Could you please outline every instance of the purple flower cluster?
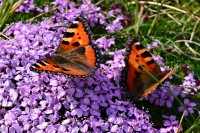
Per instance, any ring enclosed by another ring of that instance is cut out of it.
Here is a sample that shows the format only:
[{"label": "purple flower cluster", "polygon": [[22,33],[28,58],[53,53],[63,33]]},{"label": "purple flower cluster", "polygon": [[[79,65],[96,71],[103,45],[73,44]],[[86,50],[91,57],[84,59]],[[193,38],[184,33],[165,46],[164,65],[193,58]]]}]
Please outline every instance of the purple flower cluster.
[{"label": "purple flower cluster", "polygon": [[123,29],[122,22],[124,18],[123,16],[118,16],[111,24],[107,25],[106,29],[108,32],[109,33],[114,33],[115,31],[119,31]]},{"label": "purple flower cluster", "polygon": [[[113,84],[110,76],[116,77],[120,72],[117,68],[119,64],[122,64],[123,57],[121,52],[114,53],[114,60],[107,63],[107,69],[105,64],[94,75],[85,81],[78,78],[70,79],[62,74],[41,73],[41,74],[36,73],[29,70],[30,65],[34,63],[36,60],[44,58],[48,54],[54,52],[60,40],[61,32],[54,33],[48,29],[57,25],[46,21],[36,24],[24,24],[20,22],[11,27],[7,32],[7,35],[13,36],[13,41],[1,40],[0,43],[0,49],[1,47],[0,58],[1,62],[0,67],[0,75],[1,79],[0,86],[1,90],[0,97],[0,103],[3,108],[0,109],[0,127],[3,132],[21,132],[25,131],[38,132],[53,132],[57,131],[62,132],[99,132],[103,131],[122,132],[144,131],[151,132],[156,131],[150,121],[150,116],[145,112],[134,107],[132,103],[128,101],[121,100],[121,90],[114,84]],[[111,73],[114,69],[116,73]]]},{"label": "purple flower cluster", "polygon": [[120,51],[110,52],[108,54],[113,56],[113,60],[108,60],[106,63],[101,65],[102,71],[109,79],[113,80],[116,84],[116,85],[119,84],[120,80],[120,78],[122,67],[125,67],[124,58],[124,57],[122,53],[126,50],[118,50]]},{"label": "purple flower cluster", "polygon": [[94,43],[95,44],[97,44],[102,51],[108,51],[108,49],[112,46],[114,46],[115,42],[115,38],[111,37],[113,38],[106,39],[106,37],[100,37],[102,38],[98,38]]},{"label": "purple flower cluster", "polygon": [[35,11],[33,10],[40,12],[42,12],[42,8],[41,10],[40,8],[35,6],[34,1],[35,0],[26,0],[19,6],[20,7],[16,9],[16,12],[24,12],[29,13],[31,11]]},{"label": "purple flower cluster", "polygon": [[[110,47],[115,45],[115,38],[110,38],[102,37],[93,41],[104,53],[114,57],[107,61],[90,77],[83,80],[79,78],[69,78],[63,74],[56,74],[44,72],[39,74],[29,70],[30,66],[38,60],[54,53],[61,39],[63,28],[60,28],[54,32],[50,30],[53,27],[61,25],[60,22],[67,24],[79,16],[87,16],[91,26],[94,26],[98,23],[102,25],[107,25],[106,30],[111,33],[115,30],[122,30],[122,25],[121,21],[124,17],[119,14],[111,24],[106,24],[104,15],[99,12],[100,8],[93,4],[88,0],[79,5],[65,0],[55,0],[52,4],[58,8],[58,12],[54,14],[51,18],[55,23],[47,21],[43,21],[36,24],[25,24],[21,22],[16,23],[5,33],[13,38],[10,40],[0,40],[0,107],[0,131],[5,132],[55,132],[117,132],[163,132],[172,131],[176,132],[178,127],[178,122],[175,116],[164,116],[164,128],[156,129],[150,119],[151,117],[148,113],[135,107],[135,105],[130,101],[122,98],[123,89],[118,86],[120,81],[121,68],[126,67],[124,61],[124,49],[113,52],[108,52]],[[145,98],[151,102],[161,106],[165,105],[170,108],[173,106],[174,99],[163,86],[161,87]],[[172,91],[175,96],[180,96],[185,97],[181,87],[171,85],[169,81],[163,84]],[[186,98],[184,103],[191,113],[193,113],[193,108],[197,105]],[[123,9],[114,8],[109,14],[118,14]],[[153,56],[160,64],[164,64],[160,56]],[[189,82],[193,82],[192,78],[187,77],[188,86]],[[181,106],[178,111],[187,111]],[[45,11],[50,9],[46,6]],[[32,1],[27,1],[31,3]]]},{"label": "purple flower cluster", "polygon": [[162,133],[177,132],[178,130],[178,123],[180,123],[176,120],[176,116],[171,115],[173,116],[169,116],[163,115],[163,118],[166,119],[166,121],[165,119],[163,126],[164,124],[165,128],[161,128],[160,131]]},{"label": "purple flower cluster", "polygon": [[191,73],[190,73],[184,78],[183,85],[185,94],[186,93],[193,94],[193,95],[197,94],[200,90],[200,86],[196,84],[196,80],[194,79],[194,75]]},{"label": "purple flower cluster", "polygon": [[178,109],[179,112],[183,112],[185,116],[188,116],[188,110],[191,114],[195,112],[194,111],[193,109],[196,105],[196,103],[192,102],[191,103],[189,99],[184,99],[184,106],[180,106]]},{"label": "purple flower cluster", "polygon": [[[163,84],[165,85],[158,88],[152,93],[145,97],[145,99],[150,101],[150,102],[155,104],[156,105],[162,106],[166,105],[169,108],[171,108],[173,104],[174,100],[174,96],[170,95],[171,94],[167,91],[166,87],[167,88],[172,91],[174,90],[174,87],[169,83],[171,82],[166,82]],[[179,91],[178,95],[180,93]]]},{"label": "purple flower cluster", "polygon": [[58,7],[57,13],[54,13],[56,14],[50,17],[54,19],[58,22],[60,22],[62,21],[67,24],[69,24],[76,18],[80,16],[82,16],[86,18],[88,18],[89,24],[93,27],[96,25],[94,24],[98,22],[102,25],[105,25],[105,17],[102,13],[98,12],[100,11],[100,7],[95,6],[97,5],[92,4],[90,0],[84,0],[82,4],[79,6],[73,2],[72,2],[65,0],[55,0],[57,1],[53,2],[54,6]]}]

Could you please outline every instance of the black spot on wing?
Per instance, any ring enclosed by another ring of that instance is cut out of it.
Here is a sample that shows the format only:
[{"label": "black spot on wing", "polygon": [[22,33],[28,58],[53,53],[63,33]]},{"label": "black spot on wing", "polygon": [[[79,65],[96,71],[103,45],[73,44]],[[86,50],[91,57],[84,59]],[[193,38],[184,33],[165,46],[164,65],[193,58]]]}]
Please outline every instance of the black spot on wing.
[{"label": "black spot on wing", "polygon": [[[144,66],[143,65],[142,66],[141,65],[138,66],[138,69],[142,70]],[[143,67],[142,66],[143,66]]]},{"label": "black spot on wing", "polygon": [[65,32],[64,34],[64,38],[70,38],[74,36],[76,34],[73,32]]},{"label": "black spot on wing", "polygon": [[150,65],[156,62],[152,59],[153,60],[148,61],[147,64],[148,65]]},{"label": "black spot on wing", "polygon": [[134,72],[137,77],[140,73],[136,71]]},{"label": "black spot on wing", "polygon": [[78,47],[76,46],[80,46],[80,43],[78,42],[76,42],[71,45]]},{"label": "black spot on wing", "polygon": [[140,55],[144,58],[148,57],[152,57],[150,53],[147,51],[144,52]]},{"label": "black spot on wing", "polygon": [[68,28],[78,28],[78,24],[73,24]]},{"label": "black spot on wing", "polygon": [[139,50],[146,48],[145,47],[141,45],[136,45],[136,49]]},{"label": "black spot on wing", "polygon": [[64,41],[64,39],[61,43],[61,44],[68,45],[69,45],[69,42],[68,41]]}]

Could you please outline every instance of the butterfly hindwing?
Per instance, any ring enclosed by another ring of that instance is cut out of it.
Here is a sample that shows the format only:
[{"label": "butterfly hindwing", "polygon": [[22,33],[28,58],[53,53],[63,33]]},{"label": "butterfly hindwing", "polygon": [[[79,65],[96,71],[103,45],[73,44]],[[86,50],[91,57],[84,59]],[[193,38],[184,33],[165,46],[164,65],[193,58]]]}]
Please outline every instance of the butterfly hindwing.
[{"label": "butterfly hindwing", "polygon": [[[160,68],[153,59],[151,55],[146,49],[146,48],[141,45],[135,38],[131,38],[126,44],[126,55],[125,59],[126,67],[123,71],[122,74],[122,86],[123,86],[129,90],[133,95],[133,96],[137,98],[145,96],[150,93],[160,84],[158,83],[164,81],[164,80],[176,70],[174,69],[169,72],[161,72]],[[159,82],[158,82],[153,78],[156,78]]]},{"label": "butterfly hindwing", "polygon": [[[175,72],[176,68],[173,69],[167,72],[161,72],[157,74],[160,74],[154,77],[158,80],[160,81],[158,82],[153,79],[153,78],[147,82],[145,85],[144,83],[145,87],[144,85],[143,90],[140,94],[140,97],[145,96],[152,92],[154,90],[155,90],[158,85],[165,80],[174,72]],[[144,77],[143,79],[145,79]]]},{"label": "butterfly hindwing", "polygon": [[53,56],[48,57],[44,60],[40,61],[35,64],[31,65],[31,69],[41,71],[62,72],[63,73],[74,76],[85,76],[91,73],[97,69],[99,67],[101,56],[100,52],[97,46],[91,43],[92,35],[90,28],[85,19],[78,17],[73,23],[64,35],[61,42],[58,47],[57,50]]}]

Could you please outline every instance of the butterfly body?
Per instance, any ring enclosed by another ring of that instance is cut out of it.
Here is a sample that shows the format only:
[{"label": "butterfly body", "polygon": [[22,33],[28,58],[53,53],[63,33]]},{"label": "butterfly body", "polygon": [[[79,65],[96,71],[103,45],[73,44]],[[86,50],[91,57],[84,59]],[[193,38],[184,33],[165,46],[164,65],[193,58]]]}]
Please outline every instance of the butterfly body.
[{"label": "butterfly body", "polygon": [[65,33],[61,43],[59,45],[54,55],[46,58],[46,59],[39,61],[31,66],[32,71],[33,70],[40,71],[47,71],[63,73],[74,76],[87,76],[98,68],[101,60],[101,55],[99,50],[97,46],[91,43],[92,37],[92,33],[89,26],[87,22],[84,18],[83,18],[78,17],[73,23]]},{"label": "butterfly body", "polygon": [[126,44],[126,49],[125,62],[127,67],[123,70],[122,74],[122,78],[121,85],[131,92],[131,95],[135,97],[136,99],[147,95],[157,88],[160,82],[163,82],[170,75],[176,70],[174,68],[172,71],[166,72],[162,72],[159,67],[153,59],[150,53],[140,44],[139,44],[135,38],[131,38]]}]

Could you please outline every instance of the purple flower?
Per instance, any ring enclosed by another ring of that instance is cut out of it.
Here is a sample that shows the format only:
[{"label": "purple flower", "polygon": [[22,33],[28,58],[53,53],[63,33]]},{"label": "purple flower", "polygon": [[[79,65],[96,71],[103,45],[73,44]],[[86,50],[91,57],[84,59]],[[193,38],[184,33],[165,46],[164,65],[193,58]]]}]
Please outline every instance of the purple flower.
[{"label": "purple flower", "polygon": [[41,130],[41,129],[45,129],[47,127],[48,123],[46,122],[44,122],[39,125],[37,125],[37,128]]},{"label": "purple flower", "polygon": [[[159,64],[162,66],[164,65],[163,58],[159,55],[154,55],[152,54],[153,59]],[[161,70],[164,71],[165,70],[162,70],[164,68],[161,67]]]},{"label": "purple flower", "polygon": [[122,30],[123,28],[121,21],[123,20],[123,16],[118,16],[113,22],[106,27],[106,29],[108,32],[109,33],[114,33],[116,31]]},{"label": "purple flower", "polygon": [[89,127],[88,128],[88,124],[84,124],[83,128],[82,126],[80,130],[80,131],[84,133],[86,133],[87,132]]},{"label": "purple flower", "polygon": [[180,106],[178,109],[179,112],[183,112],[185,116],[188,116],[188,111],[189,109],[190,113],[194,113],[194,110],[193,109],[196,105],[196,103],[192,102],[191,103],[189,99],[184,99],[184,106]]},{"label": "purple flower", "polygon": [[158,47],[159,43],[160,42],[155,41],[155,42],[152,43],[154,44],[147,44],[147,49],[150,49],[148,50],[153,49],[157,47]]},{"label": "purple flower", "polygon": [[110,48],[112,46],[114,46],[115,42],[115,38],[112,38],[106,39],[106,37],[102,37],[98,39],[93,43],[96,44],[97,44],[100,49],[101,47],[102,51],[107,51],[109,47]]},{"label": "purple flower", "polygon": [[161,128],[160,131],[160,132],[164,133],[173,132],[177,132],[178,130],[178,121],[176,120],[176,116],[170,115],[172,116],[169,116],[163,115],[163,118],[167,119],[165,120],[163,126],[164,124],[165,128]]},{"label": "purple flower", "polygon": [[47,13],[49,12],[50,8],[50,7],[46,5],[44,8],[44,12]]},{"label": "purple flower", "polygon": [[110,7],[111,9],[108,13],[108,17],[112,17],[117,15],[123,12],[125,8],[124,5],[120,5],[117,3],[113,3]]},{"label": "purple flower", "polygon": [[108,12],[108,17],[112,17],[118,14],[119,13],[121,13],[121,9],[119,8],[111,10]]},{"label": "purple flower", "polygon": [[[69,24],[71,23],[71,21],[80,16],[84,16],[82,17],[88,16],[89,18],[89,23],[93,28],[98,21],[101,25],[105,25],[106,24],[105,17],[102,13],[96,13],[100,11],[100,7],[98,7],[89,0],[85,1],[83,1],[83,3],[78,6],[75,3],[67,1],[59,0],[56,1],[52,3],[56,6],[58,6],[58,12],[54,15],[50,17],[58,22],[62,22],[64,18],[64,23]],[[66,8],[67,7],[69,8]]]},{"label": "purple flower", "polygon": [[120,76],[122,67],[126,66],[125,65],[124,60],[124,56],[121,54],[125,51],[123,50],[118,50],[120,51],[110,52],[108,54],[113,56],[114,59],[112,60],[107,61],[106,64],[107,65],[103,65],[102,63],[101,67],[106,75],[107,77],[107,78],[111,79],[115,79],[113,80],[117,83],[119,83],[120,79]]},{"label": "purple flower", "polygon": [[194,75],[191,73],[189,73],[184,79],[186,80],[183,81],[184,91],[186,93],[195,95],[193,94],[198,94],[196,93],[200,90],[200,86],[197,86],[196,84],[196,80],[194,79]]},{"label": "purple flower", "polygon": [[[150,94],[145,97],[145,99],[150,101],[150,102],[155,104],[156,105],[162,106],[166,105],[169,108],[171,108],[173,104],[174,101],[174,97],[171,95],[170,94],[166,89],[167,88],[171,90],[172,92],[176,90],[174,89],[175,87],[171,85],[169,81],[167,81],[163,84],[165,85],[158,88]],[[181,90],[178,90],[178,94],[176,95],[179,95]]]},{"label": "purple flower", "polygon": [[16,10],[16,12],[24,12],[29,13],[31,11],[35,10],[41,12],[43,11],[38,7],[35,6],[34,1],[35,0],[25,0]]}]

